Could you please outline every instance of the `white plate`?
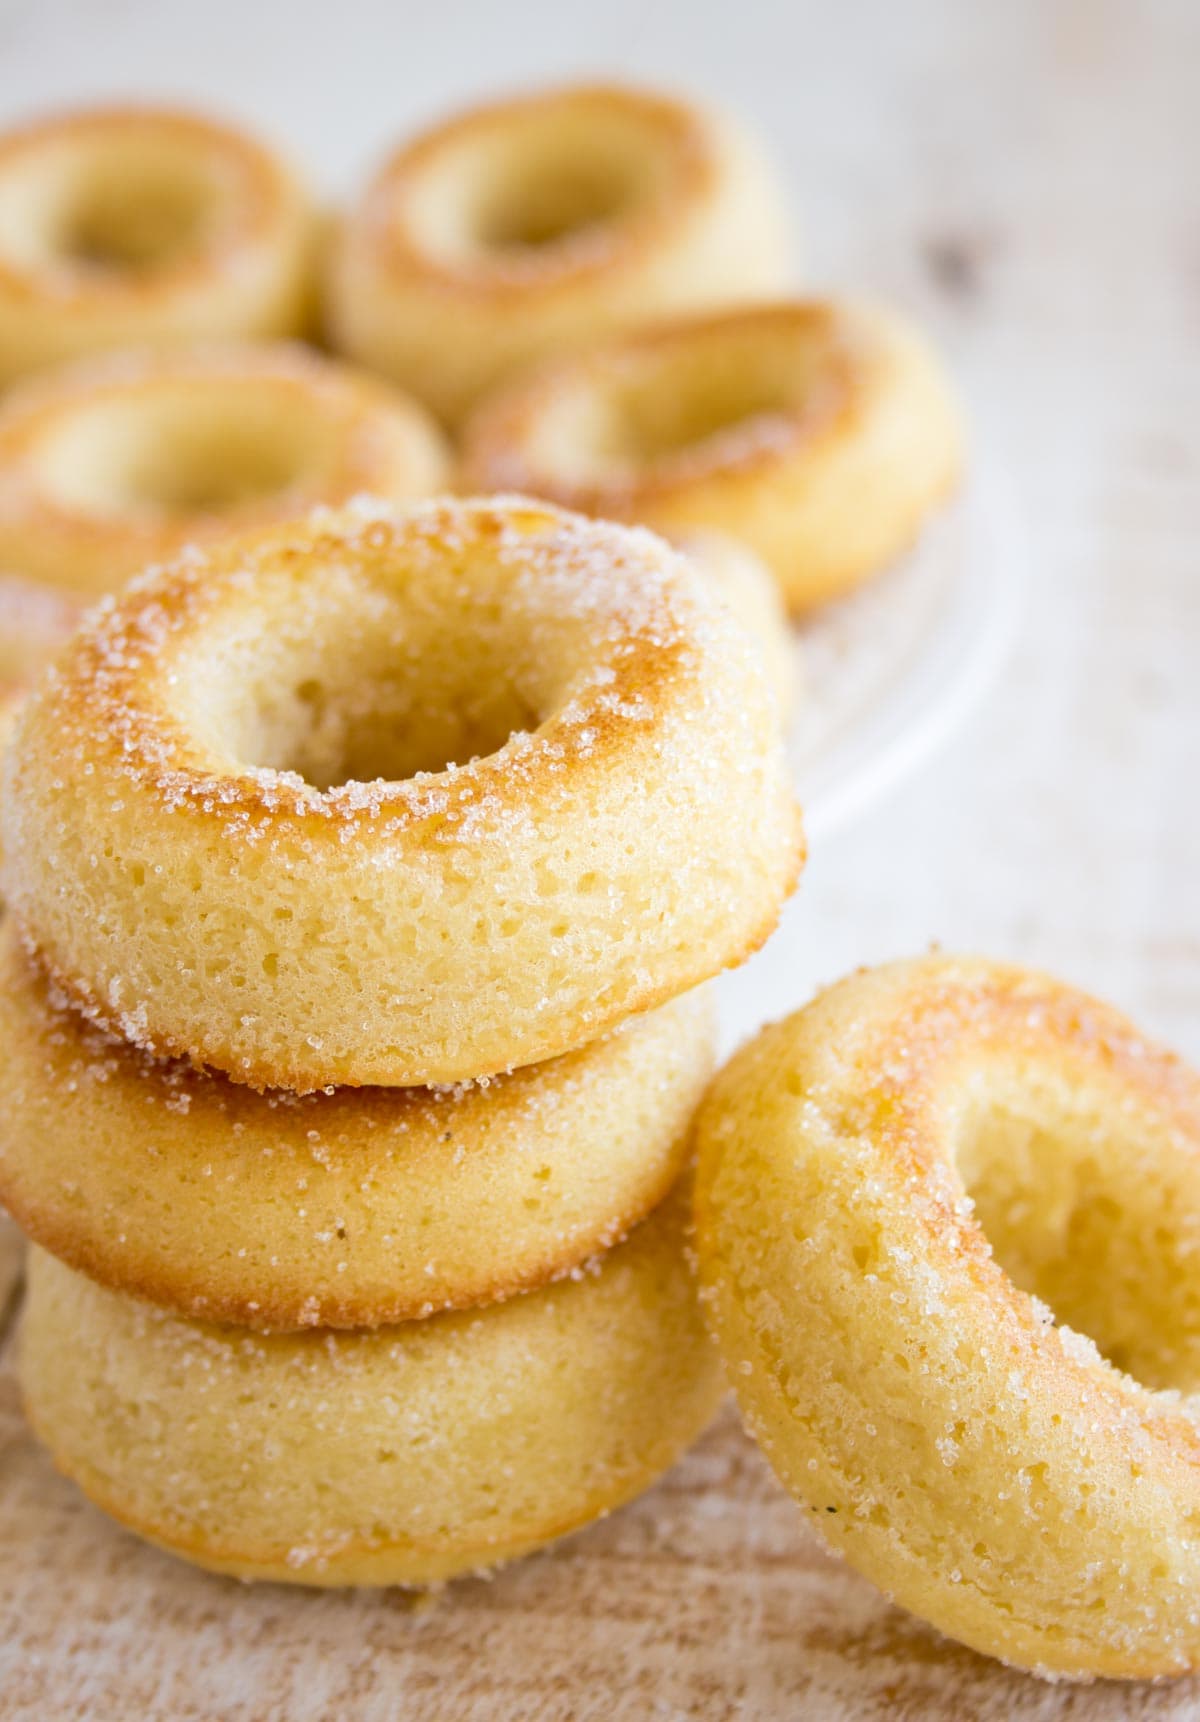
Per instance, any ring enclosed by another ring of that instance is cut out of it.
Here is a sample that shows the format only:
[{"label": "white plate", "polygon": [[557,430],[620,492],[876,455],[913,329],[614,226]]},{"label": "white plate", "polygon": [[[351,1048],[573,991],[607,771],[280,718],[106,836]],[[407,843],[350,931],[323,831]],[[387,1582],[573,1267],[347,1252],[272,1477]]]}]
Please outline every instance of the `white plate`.
[{"label": "white plate", "polygon": [[1017,519],[997,473],[978,473],[957,500],[928,526],[916,548],[904,561],[843,602],[829,607],[797,631],[800,689],[787,743],[811,840],[822,840],[848,823],[951,735],[989,683],[1005,654],[1019,610],[1025,570]]}]

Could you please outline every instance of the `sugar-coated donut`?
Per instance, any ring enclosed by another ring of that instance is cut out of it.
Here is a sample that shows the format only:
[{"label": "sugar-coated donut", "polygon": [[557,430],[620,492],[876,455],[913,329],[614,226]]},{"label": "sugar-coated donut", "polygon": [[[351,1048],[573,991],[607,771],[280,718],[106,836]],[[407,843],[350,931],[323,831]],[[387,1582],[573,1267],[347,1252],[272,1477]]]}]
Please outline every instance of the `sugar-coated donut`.
[{"label": "sugar-coated donut", "polygon": [[683,1244],[688,1202],[676,1194],[583,1276],[478,1311],[441,1315],[371,1332],[264,1335],[192,1322],[93,1283],[33,1248],[19,1362],[26,1409],[59,1466],[113,1517],[173,1553],[236,1576],[308,1584],[426,1584],[497,1565],[581,1527],[647,1488],[703,1429],[724,1393],[721,1365],[702,1323]]},{"label": "sugar-coated donut", "polygon": [[544,366],[483,403],[466,427],[461,482],[465,489],[514,489],[608,518],[640,522],[672,534],[708,526],[744,540],[774,571],[790,609],[800,612],[849,590],[908,548],[931,509],[954,487],[963,461],[960,419],[940,363],[914,330],[881,309],[833,301],[805,299],[671,321],[622,335]]},{"label": "sugar-coated donut", "polygon": [[172,344],[195,338],[304,334],[313,317],[316,220],[310,200],[288,168],[256,139],[199,115],[148,107],[94,108],[41,120],[0,135],[0,381],[100,349],[133,344]]},{"label": "sugar-coated donut", "polygon": [[698,1244],[705,1298],[747,1422],[781,1477],[844,1557],[911,1610],[976,1649],[1051,1676],[1161,1677],[1200,1667],[1200,1434],[1192,1395],[1200,1384],[1200,1080],[1109,1008],[1043,976],[990,963],[933,958],[855,975],[749,1044],[720,1075],[699,1117]]},{"label": "sugar-coated donut", "polygon": [[298,345],[282,343],[226,343],[163,351],[141,349],[86,359],[25,382],[0,402],[0,565],[87,596],[105,593],[148,566],[227,533],[295,517],[320,503],[339,504],[365,492],[402,501],[444,490],[449,468],[443,436],[423,408],[387,387]]},{"label": "sugar-coated donut", "polygon": [[564,1053],[741,959],[768,934],[802,863],[803,843],[770,690],[750,641],[688,563],[653,536],[512,498],[331,512],[180,560],[99,607],[27,701],[7,756],[2,805],[6,891],[15,916],[57,983],[92,1014],[147,1050],[189,1057],[257,1086],[441,1083],[480,1075]]},{"label": "sugar-coated donut", "polygon": [[447,421],[455,424],[481,395],[523,365],[646,316],[737,301],[780,290],[787,276],[786,222],[772,177],[754,144],[724,118],[660,94],[612,85],[558,88],[477,108],[427,130],[390,157],[347,218],[331,255],[330,318],[334,344],[414,391]]},{"label": "sugar-coated donut", "polygon": [[760,558],[742,543],[720,532],[701,530],[678,537],[675,546],[701,568],[758,645],[782,715],[788,715],[796,699],[799,642],[790,625],[776,581]]},{"label": "sugar-coated donut", "polygon": [[714,1031],[712,1006],[703,989],[629,1022],[577,1052],[479,1084],[441,1089],[341,1089],[300,1097],[284,1092],[268,1096],[182,1064],[163,1065],[104,1035],[55,1000],[12,938],[0,935],[0,1045],[4,1050],[4,1106],[0,1111],[0,1201],[35,1241],[100,1282],[187,1314],[262,1329],[375,1326],[496,1300],[571,1272],[639,1222],[673,1185],[682,1165],[691,1117],[713,1070]]}]

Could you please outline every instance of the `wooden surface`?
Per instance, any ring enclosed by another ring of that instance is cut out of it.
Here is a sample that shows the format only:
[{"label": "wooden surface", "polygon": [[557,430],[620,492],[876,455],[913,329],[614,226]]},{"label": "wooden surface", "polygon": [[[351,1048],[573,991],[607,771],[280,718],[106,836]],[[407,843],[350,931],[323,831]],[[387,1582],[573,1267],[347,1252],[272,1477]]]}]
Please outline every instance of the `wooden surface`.
[{"label": "wooden surface", "polygon": [[[6,116],[101,89],[192,96],[259,120],[335,184],[357,175],[390,135],[467,92],[597,67],[699,87],[754,115],[794,183],[810,274],[897,297],[941,334],[970,393],[981,440],[1007,464],[1033,553],[1033,589],[1019,643],[987,706],[937,763],[816,855],[778,937],[724,991],[731,1035],[790,1008],[852,964],[941,943],[1037,962],[1115,999],[1143,1023],[1200,1060],[1200,818],[1193,786],[1200,749],[1200,200],[1199,9],[1187,0],[1028,0],[698,4],[613,0],[603,8],[458,6],[439,13],[365,1],[179,4],[12,2],[0,6],[0,110]],[[485,1583],[461,1585],[421,1612],[390,1595],[324,1597],[240,1587],[186,1570],[110,1527],[52,1474],[20,1425],[7,1364],[0,1365],[0,1718],[407,1718],[1008,1718],[1200,1717],[1200,1686],[1049,1688],[940,1642],[812,1548],[794,1510],[729,1419],[646,1499],[559,1549]]]},{"label": "wooden surface", "polygon": [[191,1570],[106,1524],[51,1469],[20,1421],[8,1375],[0,1380],[0,1458],[4,1479],[0,1566],[19,1567],[20,1591],[0,1589],[0,1715],[8,1719],[73,1718],[338,1722],[448,1722],[482,1717],[524,1722],[595,1722],[815,1718],[854,1722],[931,1718],[953,1722],[1057,1722],[1061,1718],[1182,1722],[1200,1711],[1200,1680],[1153,1688],[1049,1686],[1000,1667],[934,1636],[820,1551],[729,1414],[656,1490],[597,1527],[488,1581],[464,1581],[416,1608],[402,1593],[304,1593],[275,1586],[248,1587]]}]

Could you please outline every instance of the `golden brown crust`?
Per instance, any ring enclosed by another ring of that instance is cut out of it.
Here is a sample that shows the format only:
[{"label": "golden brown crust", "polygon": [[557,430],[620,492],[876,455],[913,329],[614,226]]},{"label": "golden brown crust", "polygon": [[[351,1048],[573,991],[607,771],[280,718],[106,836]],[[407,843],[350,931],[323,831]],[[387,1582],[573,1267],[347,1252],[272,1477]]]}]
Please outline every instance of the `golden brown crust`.
[{"label": "golden brown crust", "polygon": [[1200,1319],[1191,1290],[1200,1235],[1200,1079],[1108,1007],[1039,974],[976,960],[932,958],[859,973],[760,1036],[718,1077],[698,1121],[697,1243],[714,1323],[745,1417],[783,1479],[849,1561],[938,1628],[986,1653],[1052,1675],[1140,1678],[1180,1673],[1200,1662],[1194,1607],[1200,1564],[1194,1529],[1200,1505],[1200,1434],[1189,1397],[1200,1382]]},{"label": "golden brown crust", "polygon": [[[402,501],[443,490],[449,469],[448,449],[434,422],[416,403],[375,380],[293,343],[227,342],[191,345],[185,350],[139,350],[89,357],[19,384],[0,403],[0,567],[12,567],[55,586],[98,596],[145,568],[229,534],[292,518],[320,504],[342,505],[363,493]],[[183,496],[127,495],[112,472],[114,440],[134,470],[151,462]],[[255,462],[282,463],[264,487],[254,483]],[[203,499],[214,480],[229,485],[229,498]],[[237,472],[238,451],[251,468],[248,483]],[[63,445],[80,438],[64,473]],[[189,479],[201,500],[187,501]],[[89,470],[89,460],[99,465],[99,480]]]},{"label": "golden brown crust", "polygon": [[936,360],[900,321],[875,309],[830,300],[792,300],[655,323],[548,363],[484,402],[466,426],[459,483],[462,489],[513,488],[601,517],[641,522],[674,535],[704,526],[742,538],[770,565],[792,609],[801,610],[847,589],[907,549],[922,522],[958,481],[962,428]]},{"label": "golden brown crust", "polygon": [[456,1089],[360,1089],[265,1097],[225,1079],[154,1061],[90,1027],[53,996],[8,935],[0,949],[0,1037],[6,1049],[6,1106],[0,1118],[0,1200],[33,1241],[98,1282],[186,1315],[268,1331],[372,1327],[493,1302],[570,1274],[622,1237],[665,1197],[681,1170],[691,1116],[713,1068],[712,1003],[702,994],[687,996],[564,1058]]},{"label": "golden brown crust", "polygon": [[[802,863],[803,845],[770,694],[747,640],[690,569],[655,539],[517,500],[350,511],[187,558],[96,615],[20,727],[12,774],[10,889],[15,916],[55,982],[90,1014],[146,1048],[222,1067],[239,1081],[310,1089],[331,1082],[406,1084],[459,1080],[558,1055],[735,962],[767,936]],[[405,741],[435,710],[455,725],[441,746],[470,761],[432,772],[405,763],[366,783],[331,759],[332,789],[250,759],[315,744],[309,687],[320,683],[335,742],[377,679],[396,716],[363,715]],[[288,697],[286,741],[230,737],[226,702],[248,735]],[[66,900],[77,888],[110,908],[82,925]],[[459,638],[446,620],[458,605],[480,636]],[[495,717],[469,718],[480,698],[499,702]],[[260,692],[253,680],[255,662],[276,664]],[[693,841],[696,818],[710,828],[703,851]],[[392,927],[414,953],[405,965]],[[348,630],[339,653],[329,628]]]}]

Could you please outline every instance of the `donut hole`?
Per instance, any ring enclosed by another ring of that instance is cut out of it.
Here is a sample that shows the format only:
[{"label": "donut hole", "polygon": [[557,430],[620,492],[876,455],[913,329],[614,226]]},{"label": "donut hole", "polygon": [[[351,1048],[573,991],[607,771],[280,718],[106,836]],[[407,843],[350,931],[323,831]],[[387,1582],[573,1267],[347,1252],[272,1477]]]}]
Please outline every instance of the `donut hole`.
[{"label": "donut hole", "polygon": [[283,586],[269,612],[241,616],[219,635],[208,635],[182,669],[174,692],[187,709],[187,720],[226,764],[295,774],[321,792],[352,782],[396,781],[448,769],[496,753],[516,735],[535,731],[564,699],[563,653],[548,631],[524,625],[520,605],[506,605],[500,597],[473,603],[437,588],[394,590],[359,584],[341,568],[335,566],[307,573],[303,587]]},{"label": "donut hole", "polygon": [[210,186],[200,180],[143,172],[136,184],[96,175],[59,214],[55,243],[57,253],[79,267],[116,271],[138,271],[165,267],[201,247],[214,211]]},{"label": "donut hole", "polygon": [[587,372],[552,396],[531,429],[532,464],[558,478],[584,485],[636,483],[648,476],[669,478],[701,464],[713,466],[736,459],[741,452],[773,437],[792,437],[799,416],[819,406],[827,373],[817,341],[809,340],[776,345],[757,340],[728,339],[708,347],[676,346],[633,354],[623,362]]},{"label": "donut hole", "polygon": [[263,382],[248,388],[186,386],[102,397],[55,423],[40,441],[34,459],[43,494],[59,509],[100,519],[160,521],[185,517],[235,516],[261,503],[315,488],[336,460],[335,426],[315,413],[299,410],[290,395],[278,396]]},{"label": "donut hole", "polygon": [[342,666],[321,665],[319,672],[260,693],[261,698],[235,715],[230,750],[244,764],[297,775],[318,791],[326,791],[351,782],[401,781],[425,773],[437,773],[499,751],[517,732],[537,729],[540,713],[508,679],[461,681],[446,664],[444,678],[427,662],[417,688],[396,667],[408,655],[399,641],[392,662],[364,647],[364,642],[342,637]]},{"label": "donut hole", "polygon": [[635,218],[666,193],[672,176],[672,157],[665,153],[660,128],[647,117],[624,114],[619,122],[606,111],[535,108],[466,130],[434,152],[414,177],[407,196],[408,222],[430,253],[449,261],[510,268],[526,260],[540,268],[558,256],[573,256],[618,226]]},{"label": "donut hole", "polygon": [[224,199],[219,171],[206,157],[158,135],[65,138],[20,155],[0,179],[0,255],[19,266],[96,275],[138,275],[168,270],[205,251],[219,234]]},{"label": "donut hole", "polygon": [[550,160],[534,163],[489,186],[473,212],[473,228],[477,243],[485,250],[520,250],[558,244],[590,229],[609,224],[636,205],[637,185],[633,175],[622,170],[624,164],[602,159]]},{"label": "donut hole", "polygon": [[1178,1140],[1166,1119],[1130,1109],[1117,1095],[1099,1095],[1083,1081],[1076,1086],[1034,1082],[1028,1073],[1005,1082],[986,1104],[973,1110],[960,1134],[955,1162],[998,1263],[1018,1287],[1044,1301],[1059,1320],[1089,1337],[1111,1363],[1152,1389],[1196,1390],[1200,1381],[1200,1159]]}]

